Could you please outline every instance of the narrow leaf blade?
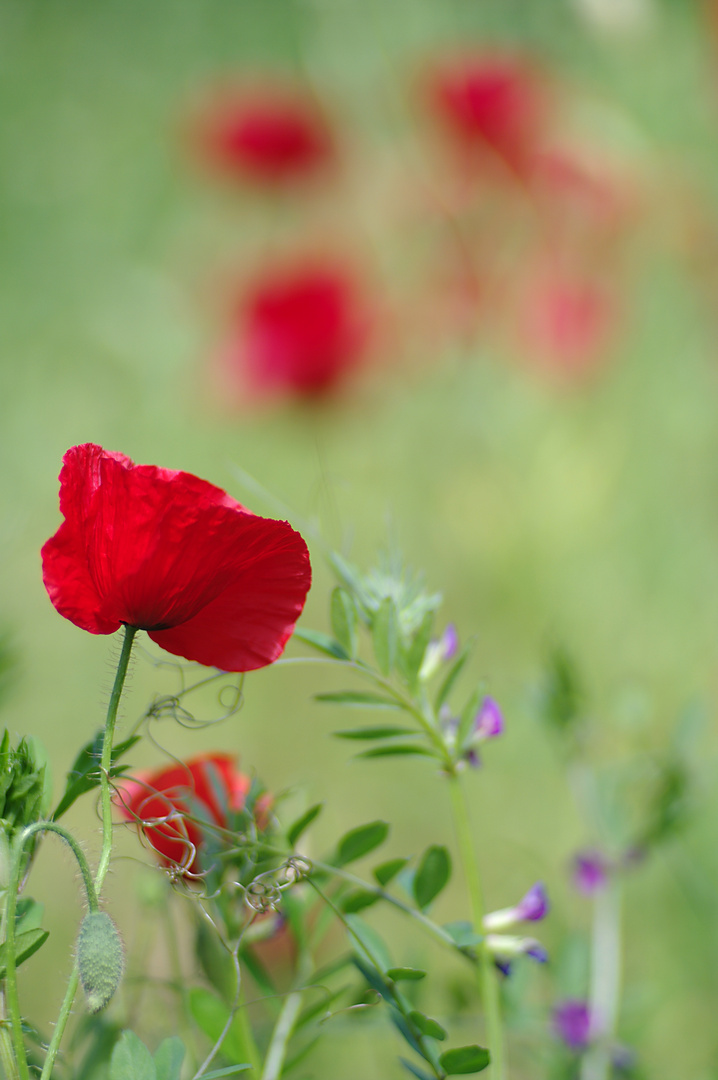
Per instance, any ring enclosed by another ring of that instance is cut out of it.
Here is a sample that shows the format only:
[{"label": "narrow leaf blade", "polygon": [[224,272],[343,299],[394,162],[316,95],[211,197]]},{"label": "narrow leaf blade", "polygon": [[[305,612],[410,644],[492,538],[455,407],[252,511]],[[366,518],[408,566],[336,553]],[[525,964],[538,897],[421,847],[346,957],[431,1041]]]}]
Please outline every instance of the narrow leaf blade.
[{"label": "narrow leaf blade", "polygon": [[439,1063],[448,1075],[463,1075],[483,1071],[490,1063],[490,1054],[488,1050],[477,1045],[472,1045],[448,1050],[439,1057]]},{"label": "narrow leaf blade", "polygon": [[442,845],[432,845],[424,852],[413,882],[413,888],[414,898],[419,908],[425,910],[447,884],[451,874],[451,860],[448,850]]},{"label": "narrow leaf blade", "polygon": [[316,819],[323,809],[324,803],[319,803],[312,806],[291,825],[287,831],[287,840],[290,846],[294,846],[302,835]]},{"label": "narrow leaf blade", "polygon": [[340,839],[336,855],[333,861],[335,866],[341,867],[369,853],[385,841],[389,832],[389,824],[382,821],[376,821],[349,831]]}]

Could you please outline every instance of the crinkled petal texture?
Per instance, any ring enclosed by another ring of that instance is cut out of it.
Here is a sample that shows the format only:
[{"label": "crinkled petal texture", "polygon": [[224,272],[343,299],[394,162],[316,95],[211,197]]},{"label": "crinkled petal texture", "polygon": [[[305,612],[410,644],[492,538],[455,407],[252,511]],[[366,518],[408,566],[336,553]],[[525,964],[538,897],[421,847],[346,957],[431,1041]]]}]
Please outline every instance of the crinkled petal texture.
[{"label": "crinkled petal texture", "polygon": [[[175,865],[193,874],[200,872],[201,852],[206,840],[207,828],[214,826],[224,829],[228,827],[230,813],[242,810],[251,784],[250,778],[238,771],[236,756],[227,754],[205,754],[186,762],[177,764],[156,772],[139,773],[133,779],[123,779],[118,786],[115,801],[125,818],[138,824],[165,865]],[[266,825],[266,804],[263,811],[259,804],[264,798],[258,801],[258,808]]]},{"label": "crinkled petal texture", "polygon": [[312,577],[307,545],[288,523],[254,515],[220,489],[188,473],[134,464],[127,458],[88,443],[68,450],[60,476],[60,508],[66,520],[42,549],[44,583],[54,605],[61,614],[90,633],[110,634],[124,624],[147,630],[152,639],[172,654],[228,671],[249,671],[277,660],[303,608]]}]

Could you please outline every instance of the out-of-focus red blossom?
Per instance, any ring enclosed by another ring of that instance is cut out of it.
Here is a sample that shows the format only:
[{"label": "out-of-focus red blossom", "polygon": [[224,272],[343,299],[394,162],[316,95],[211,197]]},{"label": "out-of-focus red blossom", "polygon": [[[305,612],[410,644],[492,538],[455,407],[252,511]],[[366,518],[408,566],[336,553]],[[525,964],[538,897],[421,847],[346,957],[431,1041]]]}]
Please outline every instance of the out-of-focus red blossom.
[{"label": "out-of-focus red blossom", "polygon": [[487,151],[503,160],[506,165],[521,177],[525,176],[543,131],[547,107],[545,88],[535,68],[525,58],[480,53],[455,57],[438,66],[431,77],[429,86],[430,102],[435,113],[461,150],[471,156],[485,157]]},{"label": "out-of-focus red blossom", "polygon": [[293,394],[307,398],[320,397],[335,389],[363,357],[369,334],[369,317],[353,277],[339,265],[321,261],[310,261],[271,268],[248,285],[237,308],[235,333],[225,351],[225,361],[235,382],[246,382],[250,390],[262,394]]},{"label": "out-of-focus red blossom", "polygon": [[288,523],[255,515],[215,486],[191,474],[148,465],[137,465],[120,453],[108,452],[91,443],[68,449],[60,476],[60,508],[65,520],[42,549],[43,579],[51,600],[58,612],[81,628],[96,634],[112,634],[124,624],[146,630],[151,638],[170,653],[227,671],[247,671],[265,666],[279,657],[303,608],[311,580],[309,554],[303,539]]},{"label": "out-of-focus red blossom", "polygon": [[[242,810],[251,785],[251,779],[240,772],[234,755],[214,753],[201,755],[191,760],[157,771],[140,772],[131,778],[123,778],[118,785],[114,798],[115,803],[125,818],[135,823],[166,866],[176,866],[190,874],[197,874],[209,868],[202,865],[202,855],[208,842],[217,843],[217,834],[203,826],[203,822],[221,829],[231,829],[231,817]],[[266,828],[272,798],[267,793],[258,799],[254,809],[257,825],[260,830]]]},{"label": "out-of-focus red blossom", "polygon": [[560,224],[571,227],[581,233],[593,232],[609,238],[616,230],[624,225],[633,208],[635,193],[625,171],[623,175],[607,161],[602,162],[595,157],[591,159],[577,152],[559,149],[544,149],[535,154],[531,164],[531,184],[544,213]]},{"label": "out-of-focus red blossom", "polygon": [[207,163],[230,177],[262,185],[284,185],[315,174],[328,165],[334,154],[333,144],[327,124],[314,104],[299,92],[286,87],[268,86],[244,91],[231,90],[208,106],[197,123],[198,142]]},{"label": "out-of-focus red blossom", "polygon": [[535,362],[558,375],[571,378],[587,373],[599,362],[607,347],[616,322],[616,304],[613,296],[602,282],[586,276],[553,270],[542,270],[527,280],[519,300],[518,320],[519,348]]}]

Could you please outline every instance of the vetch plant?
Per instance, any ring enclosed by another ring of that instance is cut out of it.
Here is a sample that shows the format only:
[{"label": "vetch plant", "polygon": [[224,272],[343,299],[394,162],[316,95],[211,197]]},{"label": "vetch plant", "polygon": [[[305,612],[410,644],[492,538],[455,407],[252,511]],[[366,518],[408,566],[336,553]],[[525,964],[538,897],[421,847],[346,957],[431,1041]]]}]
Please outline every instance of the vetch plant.
[{"label": "vetch plant", "polygon": [[[247,1072],[257,1080],[279,1080],[308,1056],[331,1019],[382,1006],[406,1047],[402,1065],[419,1080],[490,1071],[495,1080],[508,1077],[499,984],[519,958],[548,959],[539,940],[520,931],[547,915],[548,901],[543,883],[535,883],[513,907],[487,911],[464,785],[477,779],[478,749],[505,732],[502,710],[481,684],[457,702],[457,689],[471,653],[452,626],[435,630],[440,598],[390,559],[366,575],[336,554],[329,557],[339,581],[330,598],[331,634],[296,627],[312,577],[306,543],[286,522],[256,516],[217,487],[186,473],[137,464],[88,443],[67,451],[59,481],[63,524],[43,548],[43,574],[49,596],[60,613],[91,634],[122,632],[122,645],[104,729],[80,749],[53,812],[42,761],[27,740],[12,749],[7,734],[0,748],[3,839],[10,868],[3,913],[1,1061],[8,1080],[61,1080],[79,1075],[79,1047],[86,1046],[81,1075],[116,1080],[211,1078]],[[421,769],[429,765],[448,794],[468,897],[468,918],[441,924],[432,917],[433,905],[452,877],[452,847],[434,843],[418,854],[385,856],[366,879],[352,868],[388,841],[391,826],[381,819],[351,828],[319,857],[306,854],[306,836],[323,809],[319,802],[287,822],[282,794],[269,794],[257,778],[239,770],[237,755],[210,751],[151,770],[133,770],[124,760],[154,723],[168,719],[204,729],[188,709],[191,694],[214,687],[232,690],[226,720],[241,704],[244,673],[272,663],[318,662],[350,676],[353,686],[315,694],[321,704],[395,714],[396,721],[338,730],[365,762],[412,755]],[[86,910],[78,933],[74,966],[51,1038],[47,1044],[23,1016],[16,972],[46,941],[38,906],[25,895],[39,837],[53,831],[67,843],[80,870]],[[126,918],[103,910],[103,888],[113,851],[114,818],[135,826],[161,884],[154,900],[170,945],[177,1022],[152,1054],[153,1030],[136,1033],[142,988],[158,981],[144,966],[147,949],[125,955]],[[473,971],[484,1018],[474,1043],[450,1047],[445,1024],[421,1007],[427,971],[396,959],[371,920],[370,909],[381,903]],[[134,641],[141,630],[169,653],[216,669],[191,681],[192,667],[178,660],[179,690],[154,700],[124,739],[114,742],[117,713]],[[78,839],[59,821],[75,800],[100,788],[102,851],[92,871]],[[90,1014],[69,1042],[65,1037],[79,983]],[[291,633],[319,657],[279,659]],[[174,937],[174,916],[178,905],[191,933]],[[337,950],[336,924],[343,926],[345,946]],[[127,968],[125,994],[116,997]],[[102,1019],[109,1006],[116,1021]]]}]

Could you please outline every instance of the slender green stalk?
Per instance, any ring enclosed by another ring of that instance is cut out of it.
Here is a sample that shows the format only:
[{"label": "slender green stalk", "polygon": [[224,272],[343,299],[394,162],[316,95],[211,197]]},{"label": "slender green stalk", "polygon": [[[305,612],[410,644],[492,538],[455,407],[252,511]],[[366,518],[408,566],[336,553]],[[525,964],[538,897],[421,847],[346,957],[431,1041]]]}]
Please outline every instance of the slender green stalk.
[{"label": "slender green stalk", "polygon": [[7,1020],[6,1011],[5,995],[4,990],[0,990],[0,1063],[4,1077],[8,1080],[19,1080],[19,1074],[13,1047],[12,1038]]},{"label": "slender green stalk", "polygon": [[138,628],[125,625],[121,653],[107,711],[100,768],[101,803],[103,831],[103,841],[101,854],[95,878],[96,891],[100,894],[110,862],[112,843],[112,815],[111,790],[109,775],[112,762],[112,746],[119,704],[128,668],[133,642]]},{"label": "slender green stalk", "polygon": [[[109,775],[112,762],[112,745],[119,704],[126,677],[133,641],[138,628],[125,626],[121,652],[107,710],[100,767],[101,804],[103,828],[103,841],[101,854],[93,885],[97,897],[100,893],[109,866],[112,843],[112,808]],[[40,1080],[50,1080],[62,1038],[70,1016],[79,981],[78,962],[74,963],[55,1027],[47,1052]]]},{"label": "slender green stalk", "polygon": [[265,1060],[261,1080],[277,1080],[281,1075],[289,1041],[293,1032],[301,1007],[302,995],[301,991],[294,991],[288,995],[285,1000],[273,1031],[271,1040]]},{"label": "slender green stalk", "polygon": [[87,861],[78,842],[64,826],[52,821],[39,821],[31,824],[19,833],[13,845],[12,858],[6,912],[6,990],[13,1043],[20,1077],[24,1080],[29,1077],[22,1033],[22,1026],[16,975],[16,943],[15,928],[18,893],[23,862],[23,851],[28,840],[38,832],[49,831],[58,834],[73,851],[82,875],[90,911],[96,911],[98,907],[97,894]]},{"label": "slender green stalk", "polygon": [[611,1073],[611,1057],[619,1011],[621,972],[621,882],[614,878],[595,894],[592,936],[591,965],[591,983],[589,1003],[593,1043],[583,1059],[581,1069],[581,1080],[607,1080]]},{"label": "slender green stalk", "polygon": [[[465,795],[458,775],[454,772],[449,778],[452,808],[459,850],[468,889],[474,927],[477,933],[483,935],[483,919],[485,911],[480,875],[476,857]],[[507,1075],[505,1062],[498,979],[492,957],[482,943],[477,949],[479,961],[479,986],[485,1011],[488,1047],[491,1054],[491,1080],[505,1080]]]}]

